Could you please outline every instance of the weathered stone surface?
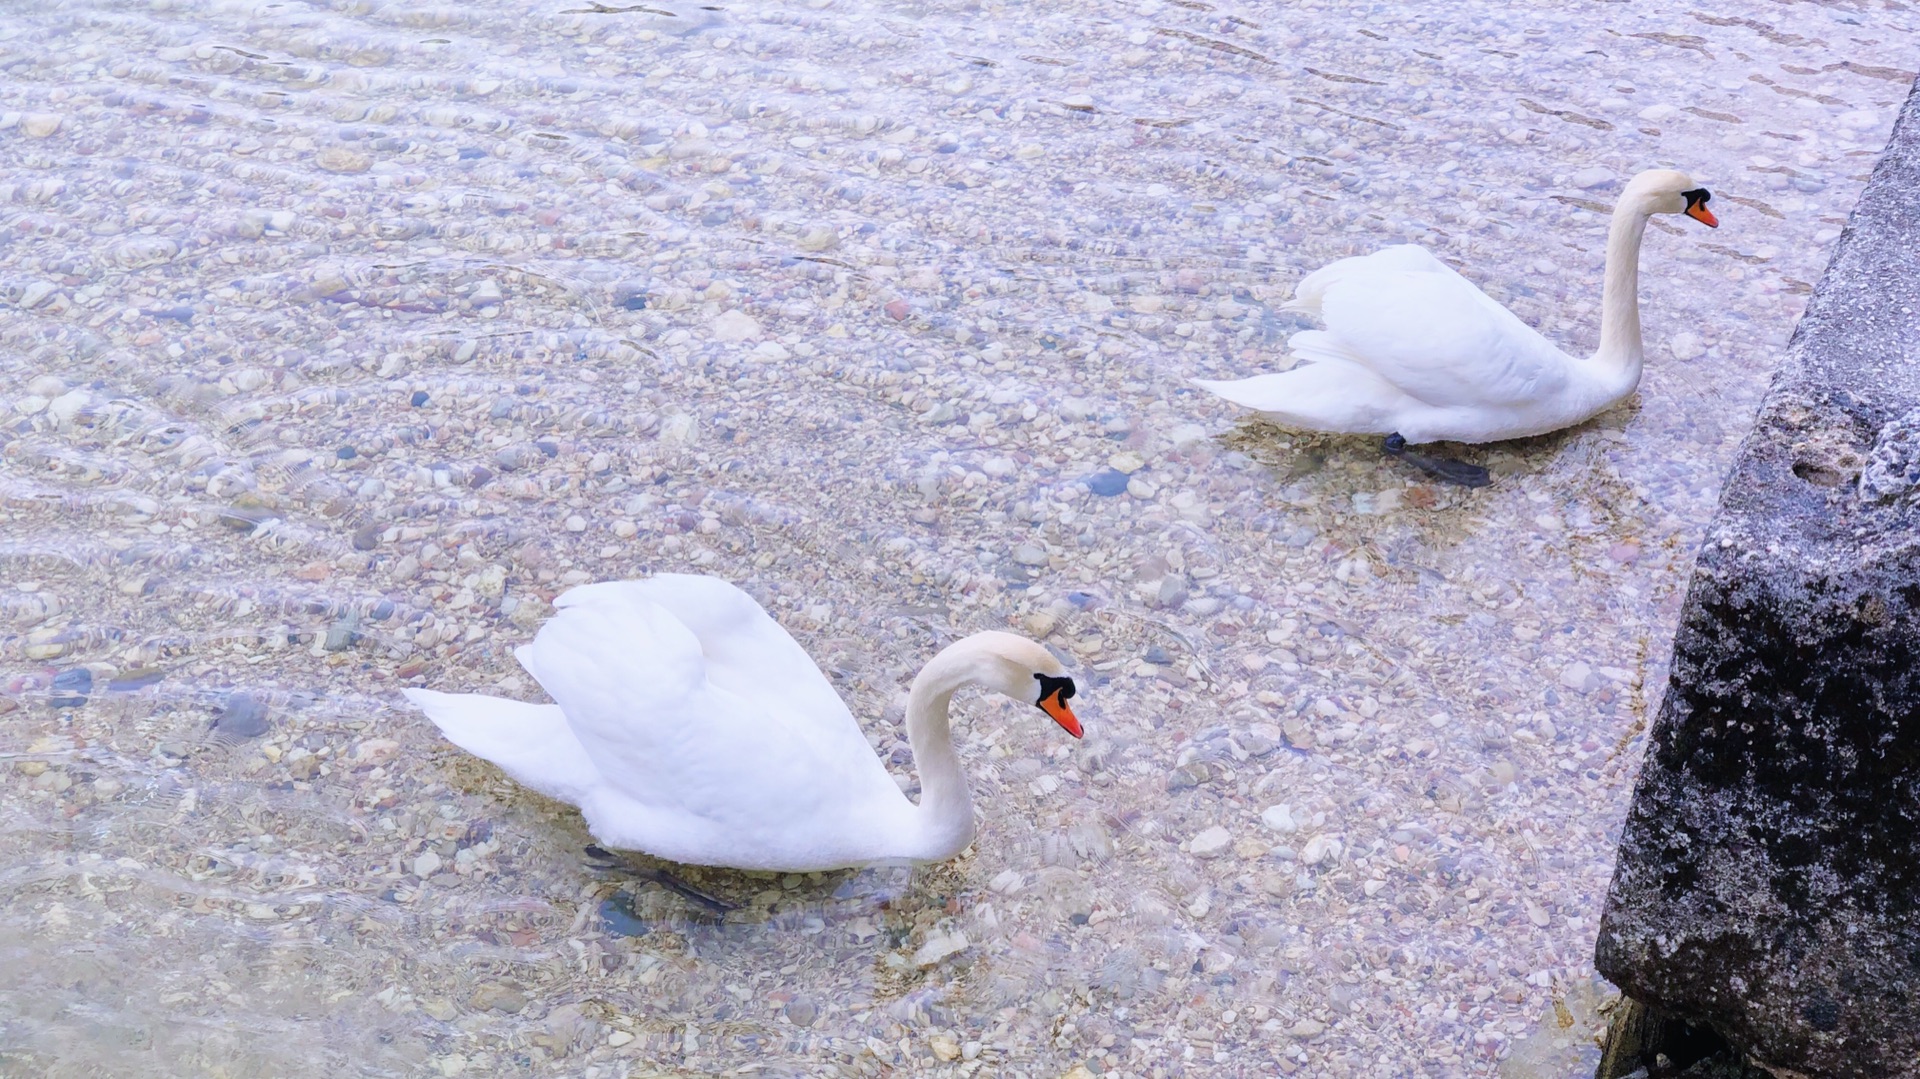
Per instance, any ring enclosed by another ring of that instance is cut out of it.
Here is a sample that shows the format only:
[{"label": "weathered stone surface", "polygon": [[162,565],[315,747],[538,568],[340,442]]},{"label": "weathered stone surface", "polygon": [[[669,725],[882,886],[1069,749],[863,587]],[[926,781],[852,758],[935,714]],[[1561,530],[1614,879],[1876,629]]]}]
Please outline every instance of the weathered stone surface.
[{"label": "weathered stone surface", "polygon": [[[1738,462],[1698,560],[1675,643],[1671,687],[1658,717],[1626,827],[1595,953],[1598,969],[1631,997],[1671,1016],[1706,1026],[1779,1075],[1865,1079],[1920,1076],[1920,489],[1901,489],[1893,476],[1920,385],[1920,101],[1910,96],[1894,135],[1810,304]],[[1861,483],[1862,469],[1879,457],[1890,462]]]}]

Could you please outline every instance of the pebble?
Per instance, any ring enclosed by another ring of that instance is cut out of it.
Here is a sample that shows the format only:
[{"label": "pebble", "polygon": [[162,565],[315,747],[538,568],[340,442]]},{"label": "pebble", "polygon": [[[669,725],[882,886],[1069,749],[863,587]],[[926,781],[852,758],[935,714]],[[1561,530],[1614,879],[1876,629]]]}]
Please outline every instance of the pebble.
[{"label": "pebble", "polygon": [[266,733],[270,726],[267,705],[246,691],[236,691],[229,694],[213,726],[218,733],[235,738],[254,738]]},{"label": "pebble", "polygon": [[1048,557],[1046,552],[1043,548],[1030,544],[1024,544],[1015,548],[1013,555],[1014,560],[1022,565],[1031,566],[1042,566],[1048,564]]},{"label": "pebble", "polygon": [[1559,681],[1563,687],[1582,693],[1588,692],[1597,686],[1599,679],[1589,664],[1579,661],[1575,661],[1566,665],[1560,672]]},{"label": "pebble", "polygon": [[1590,190],[1604,186],[1614,181],[1616,177],[1614,171],[1599,167],[1590,167],[1579,170],[1571,176],[1570,181],[1574,187],[1584,190]]},{"label": "pebble", "polygon": [[23,652],[27,659],[42,660],[54,659],[67,655],[72,649],[73,635],[65,630],[52,627],[41,627],[30,632],[27,636]]},{"label": "pebble", "polygon": [[356,764],[372,766],[383,764],[396,756],[401,748],[400,743],[392,739],[375,738],[364,740],[356,745],[352,755]]},{"label": "pebble", "polygon": [[477,1011],[490,1011],[503,1014],[517,1014],[526,1008],[527,1002],[526,994],[518,986],[503,982],[485,982],[476,987],[468,997],[468,1006]]},{"label": "pebble", "polygon": [[1212,768],[1206,761],[1194,761],[1176,767],[1167,772],[1164,780],[1166,790],[1173,792],[1194,789],[1212,780],[1215,776]]},{"label": "pebble", "polygon": [[1300,717],[1291,717],[1280,724],[1288,746],[1301,750],[1311,750],[1316,743],[1311,727]]},{"label": "pebble", "polygon": [[[1237,737],[1241,745],[1251,757],[1265,757],[1279,747],[1284,737],[1282,730],[1276,725],[1265,723],[1253,723]],[[1257,670],[1266,666],[1265,657],[1261,657],[1262,661]]]},{"label": "pebble", "polygon": [[351,647],[360,639],[358,614],[350,612],[337,619],[329,626],[322,644],[323,650],[330,653],[343,651]]},{"label": "pebble", "polygon": [[315,163],[320,169],[334,173],[349,174],[367,171],[371,166],[372,160],[368,155],[342,147],[329,147],[320,151],[315,158]]},{"label": "pebble", "polygon": [[632,906],[632,897],[625,891],[603,900],[598,907],[602,928],[611,935],[622,937],[643,937],[651,931],[651,926],[635,912]]},{"label": "pebble", "polygon": [[1162,579],[1154,597],[1154,605],[1162,609],[1177,608],[1187,602],[1190,594],[1185,579],[1176,575],[1168,575]]},{"label": "pebble", "polygon": [[818,1009],[813,1002],[804,998],[800,998],[790,1002],[783,1008],[783,1013],[790,1023],[798,1027],[806,1028],[812,1026],[818,1014]]},{"label": "pebble", "polygon": [[1287,834],[1297,830],[1298,826],[1293,817],[1290,806],[1283,804],[1276,804],[1262,811],[1260,819],[1266,827],[1278,833]]},{"label": "pebble", "polygon": [[1107,469],[1091,476],[1084,482],[1093,494],[1103,497],[1114,497],[1126,492],[1128,488],[1129,478],[1127,474],[1116,469]]},{"label": "pebble", "polygon": [[31,138],[47,138],[58,132],[64,120],[59,114],[45,113],[31,113],[24,116],[19,125],[22,132]]},{"label": "pebble", "polygon": [[31,310],[37,307],[57,291],[57,287],[51,282],[42,280],[31,283],[23,290],[17,305],[24,310]]},{"label": "pebble", "polygon": [[1207,828],[1192,838],[1189,849],[1194,856],[1201,858],[1212,858],[1224,852],[1232,844],[1232,837],[1226,828],[1217,825]]},{"label": "pebble", "polygon": [[1341,845],[1339,841],[1327,835],[1317,835],[1307,841],[1299,853],[1299,859],[1302,864],[1310,866],[1319,864],[1329,859],[1337,861],[1341,851]]},{"label": "pebble", "polygon": [[85,705],[92,689],[94,677],[90,668],[76,667],[58,672],[52,680],[49,702],[54,708],[77,708]]},{"label": "pebble", "polygon": [[1682,332],[1671,337],[1668,342],[1668,349],[1675,359],[1683,362],[1696,359],[1704,354],[1706,350],[1699,335],[1689,332]]},{"label": "pebble", "polygon": [[85,390],[74,390],[56,397],[48,403],[46,411],[60,427],[72,424],[91,400],[91,394]]},{"label": "pebble", "polygon": [[[566,1003],[553,1008],[546,1016],[542,1024],[545,1034],[535,1034],[532,1040],[545,1045],[558,1056],[566,1056],[577,1048],[591,1043],[598,1035],[600,1025],[583,1003]],[[615,1036],[609,1035],[608,1042],[612,1044]],[[614,1035],[626,1032],[615,1030]]]},{"label": "pebble", "polygon": [[121,672],[111,677],[107,684],[107,691],[117,693],[130,693],[157,684],[165,678],[167,673],[165,669],[157,667],[143,667]]},{"label": "pebble", "polygon": [[930,1035],[928,1040],[929,1046],[935,1057],[940,1061],[947,1062],[956,1060],[960,1057],[961,1049],[959,1041],[951,1035],[943,1033]]},{"label": "pebble", "polygon": [[504,472],[515,472],[540,461],[540,453],[528,443],[517,443],[496,451],[493,458],[495,465]]},{"label": "pebble", "polygon": [[948,933],[930,933],[925,941],[912,957],[912,962],[916,967],[927,968],[936,965],[943,960],[968,948],[970,943],[965,933],[956,929]]},{"label": "pebble", "polygon": [[739,342],[759,339],[763,331],[758,321],[743,311],[734,310],[723,313],[715,318],[710,327],[713,339],[720,342]]},{"label": "pebble", "polygon": [[414,858],[412,869],[415,876],[424,879],[439,871],[443,863],[441,858],[436,852],[428,851]]}]

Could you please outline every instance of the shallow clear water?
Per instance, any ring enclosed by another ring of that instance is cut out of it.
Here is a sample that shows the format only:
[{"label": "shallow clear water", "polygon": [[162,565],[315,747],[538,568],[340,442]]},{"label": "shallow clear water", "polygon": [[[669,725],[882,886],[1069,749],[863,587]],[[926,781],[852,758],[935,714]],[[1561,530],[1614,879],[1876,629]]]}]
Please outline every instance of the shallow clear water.
[{"label": "shallow clear water", "polygon": [[[1875,5],[1169,4],[482,2],[453,5],[155,0],[10,6],[0,20],[0,1008],[0,1070],[10,1075],[1406,1075],[1571,1074],[1582,1048],[1555,1020],[1592,1026],[1591,938],[1687,565],[1730,456],[1903,96],[1920,19]],[[1072,744],[1027,707],[968,697],[956,717],[982,820],[975,847],[944,867],[785,878],[687,870],[685,877],[743,908],[717,923],[675,895],[587,865],[581,820],[450,747],[395,692],[408,683],[539,697],[509,657],[568,583],[672,569],[741,581],[816,656],[903,777],[903,687],[937,646],[973,628],[1020,627],[1071,656],[1089,737]],[[1659,219],[1642,258],[1649,368],[1638,399],[1569,434],[1469,452],[1498,475],[1489,490],[1437,489],[1382,461],[1368,440],[1294,436],[1253,424],[1184,381],[1271,369],[1296,321],[1277,309],[1304,271],[1390,242],[1420,241],[1575,352],[1594,345],[1604,211],[1622,176],[1655,163],[1683,167],[1715,191],[1720,231]]]}]

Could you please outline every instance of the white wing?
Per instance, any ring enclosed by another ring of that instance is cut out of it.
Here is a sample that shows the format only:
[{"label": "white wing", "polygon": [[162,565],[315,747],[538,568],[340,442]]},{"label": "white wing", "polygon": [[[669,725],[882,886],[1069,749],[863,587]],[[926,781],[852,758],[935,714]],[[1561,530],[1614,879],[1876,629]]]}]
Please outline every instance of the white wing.
[{"label": "white wing", "polygon": [[791,711],[796,719],[812,720],[823,737],[854,740],[861,754],[873,754],[841,697],[805,651],[750,595],[722,579],[701,575],[663,574],[641,580],[597,583],[573,588],[555,599],[557,609],[619,608],[649,603],[662,607],[698,639],[710,682],[768,710]]},{"label": "white wing", "polygon": [[[725,583],[702,578],[656,579],[644,582],[616,582],[573,589],[555,601],[559,611],[516,656],[561,707],[576,738],[626,805],[617,810],[633,826],[606,837],[669,855],[701,834],[743,839],[776,831],[786,822],[834,820],[882,795],[905,802],[833,689],[799,647],[751,599]],[[598,835],[603,814],[585,806]]]},{"label": "white wing", "polygon": [[1362,258],[1342,260],[1304,279],[1299,292],[1313,297],[1327,328],[1295,334],[1289,345],[1304,354],[1331,353],[1365,366],[1405,393],[1431,406],[1497,407],[1526,405],[1562,391],[1568,378],[1568,356],[1466,280],[1416,245],[1402,245]]},{"label": "white wing", "polygon": [[1307,275],[1296,285],[1295,298],[1283,306],[1289,310],[1319,314],[1326,293],[1339,282],[1397,271],[1432,273],[1448,273],[1453,272],[1425,249],[1413,244],[1403,244],[1389,247],[1365,256],[1354,256],[1338,260]]}]

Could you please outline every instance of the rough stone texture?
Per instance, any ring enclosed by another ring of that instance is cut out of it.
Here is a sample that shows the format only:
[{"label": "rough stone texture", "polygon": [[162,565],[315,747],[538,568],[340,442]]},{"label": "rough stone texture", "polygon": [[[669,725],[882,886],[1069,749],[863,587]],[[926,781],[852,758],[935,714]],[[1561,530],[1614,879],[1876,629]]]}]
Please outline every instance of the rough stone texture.
[{"label": "rough stone texture", "polygon": [[[1712,1029],[1778,1075],[1920,1078],[1920,491],[1896,483],[1920,387],[1920,91],[1911,97],[1790,346],[1789,355],[1743,448],[1697,563],[1677,636],[1672,676],[1627,822],[1596,949],[1596,967],[1632,998]],[[1886,461],[1861,484],[1863,468]]]}]

